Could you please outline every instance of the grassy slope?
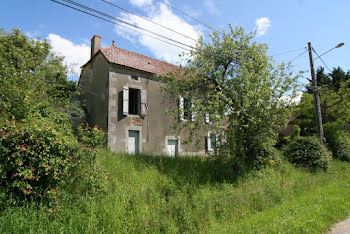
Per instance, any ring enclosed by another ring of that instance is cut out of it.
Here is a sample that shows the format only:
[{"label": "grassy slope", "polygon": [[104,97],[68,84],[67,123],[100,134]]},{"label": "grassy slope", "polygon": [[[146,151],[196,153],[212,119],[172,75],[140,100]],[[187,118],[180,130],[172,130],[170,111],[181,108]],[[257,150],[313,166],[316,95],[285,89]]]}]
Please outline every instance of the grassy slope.
[{"label": "grassy slope", "polygon": [[99,163],[107,170],[107,176],[99,179],[100,191],[87,195],[75,194],[70,191],[63,191],[56,213],[49,213],[45,207],[34,209],[29,205],[25,208],[7,208],[0,215],[0,233],[35,232],[93,233],[100,232],[113,233],[146,232],[223,232],[262,233],[287,232],[291,233],[302,232],[312,233],[326,231],[333,223],[346,217],[350,210],[350,164],[334,161],[328,173],[312,174],[285,164],[278,168],[271,168],[241,176],[234,175],[230,166],[199,158],[176,158],[132,156],[118,155],[103,151],[99,155]]}]

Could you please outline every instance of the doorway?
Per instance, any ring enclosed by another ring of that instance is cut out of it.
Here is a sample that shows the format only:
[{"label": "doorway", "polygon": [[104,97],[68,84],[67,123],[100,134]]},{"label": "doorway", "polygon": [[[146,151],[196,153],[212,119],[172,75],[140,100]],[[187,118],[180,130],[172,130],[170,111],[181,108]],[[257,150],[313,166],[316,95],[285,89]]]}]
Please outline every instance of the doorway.
[{"label": "doorway", "polygon": [[139,131],[135,130],[129,130],[128,135],[128,153],[131,154],[138,154],[139,152]]}]

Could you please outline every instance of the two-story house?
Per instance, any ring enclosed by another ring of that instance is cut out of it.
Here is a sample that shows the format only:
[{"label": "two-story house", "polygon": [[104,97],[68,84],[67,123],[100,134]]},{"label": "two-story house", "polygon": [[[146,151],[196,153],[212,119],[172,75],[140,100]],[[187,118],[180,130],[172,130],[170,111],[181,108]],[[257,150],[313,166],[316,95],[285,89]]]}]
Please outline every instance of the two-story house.
[{"label": "two-story house", "polygon": [[[97,125],[108,133],[108,147],[113,151],[133,154],[138,153],[181,155],[197,155],[205,153],[204,143],[202,149],[198,149],[194,143],[182,144],[188,133],[185,129],[177,133],[172,127],[174,121],[192,121],[190,116],[181,116],[176,120],[167,114],[168,108],[184,108],[184,100],[180,98],[173,98],[166,95],[161,91],[160,83],[154,75],[166,73],[170,71],[177,71],[182,68],[140,54],[125,50],[112,45],[101,49],[101,36],[94,35],[91,41],[91,59],[83,66],[79,81],[79,87],[82,91],[89,124],[92,126]],[[207,148],[211,150],[212,146],[209,139]],[[204,133],[202,137],[205,142]]]}]

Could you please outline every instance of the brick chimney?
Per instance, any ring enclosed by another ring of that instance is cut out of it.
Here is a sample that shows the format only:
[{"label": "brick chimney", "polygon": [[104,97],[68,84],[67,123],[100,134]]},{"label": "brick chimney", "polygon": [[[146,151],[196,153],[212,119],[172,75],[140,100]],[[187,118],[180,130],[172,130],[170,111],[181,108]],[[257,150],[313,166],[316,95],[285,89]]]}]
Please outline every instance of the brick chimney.
[{"label": "brick chimney", "polygon": [[91,40],[91,56],[92,58],[94,54],[98,52],[101,47],[101,37],[102,36],[94,35]]}]

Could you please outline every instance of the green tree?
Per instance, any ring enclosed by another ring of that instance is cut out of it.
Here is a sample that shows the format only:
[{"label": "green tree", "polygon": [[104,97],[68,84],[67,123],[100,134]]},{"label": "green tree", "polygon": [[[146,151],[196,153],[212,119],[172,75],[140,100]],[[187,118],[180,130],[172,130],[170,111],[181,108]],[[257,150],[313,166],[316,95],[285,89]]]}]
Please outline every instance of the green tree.
[{"label": "green tree", "polygon": [[[182,71],[170,73],[160,78],[166,80],[163,90],[174,98],[181,96],[186,100],[191,100],[185,113],[192,112],[196,117],[191,121],[178,121],[175,127],[179,129],[185,128],[190,129],[191,136],[199,135],[201,129],[206,128],[218,135],[217,154],[222,157],[227,156],[234,158],[243,166],[253,167],[256,162],[269,156],[276,139],[279,128],[286,123],[288,116],[287,107],[296,93],[297,88],[296,81],[298,77],[293,75],[289,65],[275,65],[274,61],[267,55],[267,46],[253,41],[254,33],[245,33],[243,29],[230,27],[229,31],[215,32],[210,35],[210,42],[205,42],[202,38],[199,42],[196,49],[191,52],[188,64]],[[212,124],[204,124],[204,119],[209,113]]]},{"label": "green tree", "polygon": [[54,55],[51,51],[50,44],[44,41],[29,39],[18,29],[14,29],[11,33],[1,32],[0,37],[0,112],[4,115],[11,119],[21,120],[34,110],[44,110],[48,105],[56,109],[66,108],[67,104],[71,103],[71,98],[76,94],[76,87],[75,82],[67,80],[67,68],[62,63],[63,58]]}]

